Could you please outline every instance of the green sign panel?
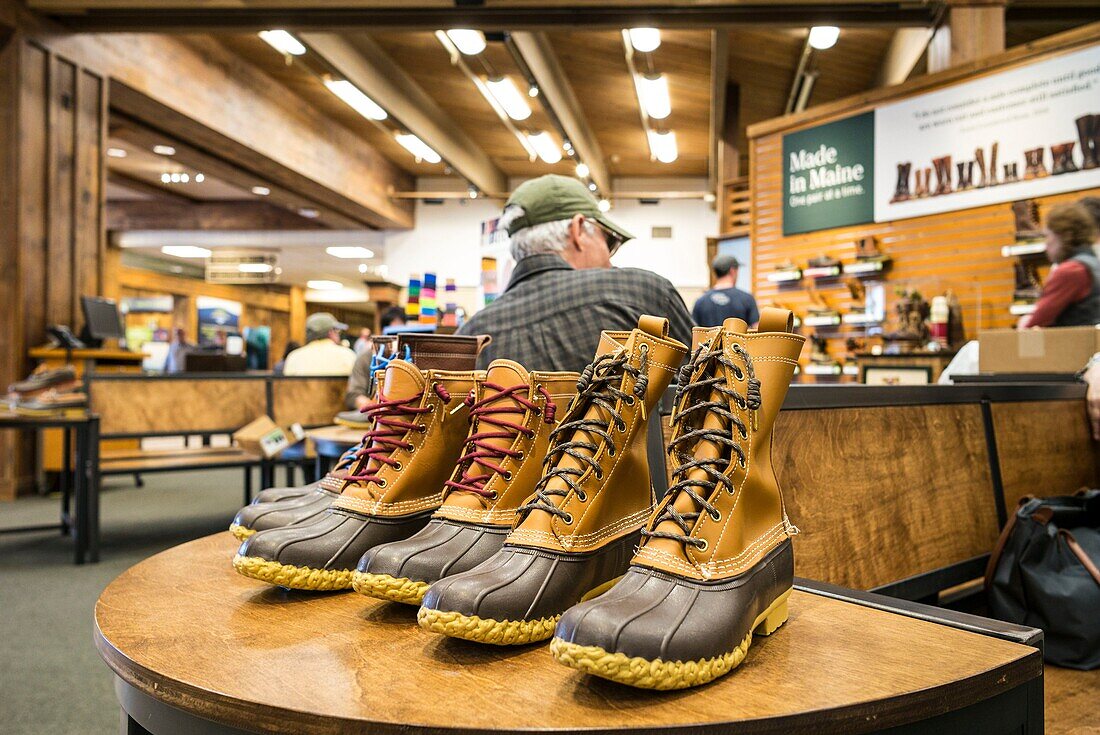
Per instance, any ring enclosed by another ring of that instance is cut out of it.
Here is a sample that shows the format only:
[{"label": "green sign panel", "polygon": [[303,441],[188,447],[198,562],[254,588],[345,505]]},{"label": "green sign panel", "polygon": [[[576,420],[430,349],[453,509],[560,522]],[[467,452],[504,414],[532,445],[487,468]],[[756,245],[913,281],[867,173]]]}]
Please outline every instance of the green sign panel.
[{"label": "green sign panel", "polygon": [[783,234],[788,235],[874,221],[874,111],[786,135],[783,139],[784,193],[783,216]]}]

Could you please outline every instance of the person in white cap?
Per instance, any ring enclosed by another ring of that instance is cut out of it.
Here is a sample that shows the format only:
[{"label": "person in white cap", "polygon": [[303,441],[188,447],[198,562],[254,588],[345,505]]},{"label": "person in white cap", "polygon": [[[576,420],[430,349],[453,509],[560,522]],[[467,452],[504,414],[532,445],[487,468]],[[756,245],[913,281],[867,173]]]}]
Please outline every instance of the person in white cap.
[{"label": "person in white cap", "polygon": [[348,326],[338,321],[330,312],[318,312],[309,316],[306,321],[306,344],[287,355],[282,374],[289,376],[346,376],[350,374],[356,359],[355,351],[341,344],[341,332],[346,331]]}]

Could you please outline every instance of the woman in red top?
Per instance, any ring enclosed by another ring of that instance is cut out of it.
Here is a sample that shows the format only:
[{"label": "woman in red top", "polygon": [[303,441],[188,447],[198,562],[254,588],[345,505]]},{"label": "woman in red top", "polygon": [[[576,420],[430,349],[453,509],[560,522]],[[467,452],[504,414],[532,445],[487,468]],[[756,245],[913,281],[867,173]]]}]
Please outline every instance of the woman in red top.
[{"label": "woman in red top", "polygon": [[1034,312],[1020,322],[1020,328],[1055,326],[1076,326],[1100,324],[1100,260],[1092,247],[1097,235],[1096,225],[1088,211],[1079,204],[1064,204],[1052,208],[1047,217],[1044,230],[1046,238],[1046,254],[1054,265],[1048,278]]}]

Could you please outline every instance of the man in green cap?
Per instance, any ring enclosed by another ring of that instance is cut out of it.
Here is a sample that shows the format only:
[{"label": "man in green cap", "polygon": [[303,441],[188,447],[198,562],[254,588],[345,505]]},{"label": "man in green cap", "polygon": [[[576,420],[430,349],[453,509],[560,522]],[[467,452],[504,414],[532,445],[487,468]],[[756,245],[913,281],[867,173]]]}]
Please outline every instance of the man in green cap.
[{"label": "man in green cap", "polygon": [[477,367],[482,368],[496,358],[512,359],[530,370],[557,370],[580,371],[593,359],[601,330],[629,330],[635,327],[639,316],[647,314],[669,318],[671,336],[690,345],[692,320],[680,295],[668,280],[648,270],[612,267],[611,257],[632,235],[601,213],[594,197],[578,179],[556,175],[547,175],[527,181],[516,189],[506,204],[499,225],[509,233],[511,253],[516,262],[510,281],[501,296],[472,317],[460,328],[459,334],[489,334],[494,339],[480,353]]},{"label": "man in green cap", "polygon": [[342,332],[348,330],[348,325],[340,322],[329,312],[318,312],[309,316],[306,321],[306,344],[289,353],[284,362],[283,374],[290,376],[349,375],[356,360],[355,352],[341,343]]}]

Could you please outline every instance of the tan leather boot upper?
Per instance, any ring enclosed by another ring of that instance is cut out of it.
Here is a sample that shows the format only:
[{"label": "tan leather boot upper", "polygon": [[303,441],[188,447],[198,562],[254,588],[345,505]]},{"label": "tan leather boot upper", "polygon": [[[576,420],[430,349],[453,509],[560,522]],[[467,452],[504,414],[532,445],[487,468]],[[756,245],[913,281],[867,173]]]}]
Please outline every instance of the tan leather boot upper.
[{"label": "tan leather boot upper", "polygon": [[734,576],[752,567],[792,533],[771,462],[772,427],[786,395],[805,337],[791,333],[791,312],[765,307],[757,332],[749,332],[743,320],[729,319],[721,328],[697,329],[693,338],[698,348],[693,356],[689,390],[680,390],[674,416],[675,427],[668,454],[674,468],[674,485],[652,518],[633,563],[695,579],[720,579]]},{"label": "tan leather boot upper", "polygon": [[475,386],[475,371],[420,370],[414,365],[403,360],[394,360],[387,366],[377,403],[367,410],[374,414],[374,426],[362,457],[347,480],[333,507],[372,515],[401,516],[432,509],[440,506],[444,485],[461,453],[468,427],[468,408],[464,399]]},{"label": "tan leather boot upper", "polygon": [[511,526],[516,510],[531,493],[541,476],[550,436],[577,391],[578,374],[569,372],[529,372],[517,363],[509,360],[494,360],[483,377],[479,376],[474,394],[468,400],[471,422],[464,453],[446,484],[443,504],[435,516],[452,520],[503,526]]},{"label": "tan leather boot upper", "polygon": [[686,346],[668,337],[667,319],[642,315],[637,329],[621,332],[603,332],[594,362],[582,373],[580,390],[553,437],[545,474],[536,489],[536,495],[520,509],[523,515],[507,539],[506,544],[579,552],[596,549],[637,530],[644,524],[654,505],[646,444],[646,423],[687,352]]}]

